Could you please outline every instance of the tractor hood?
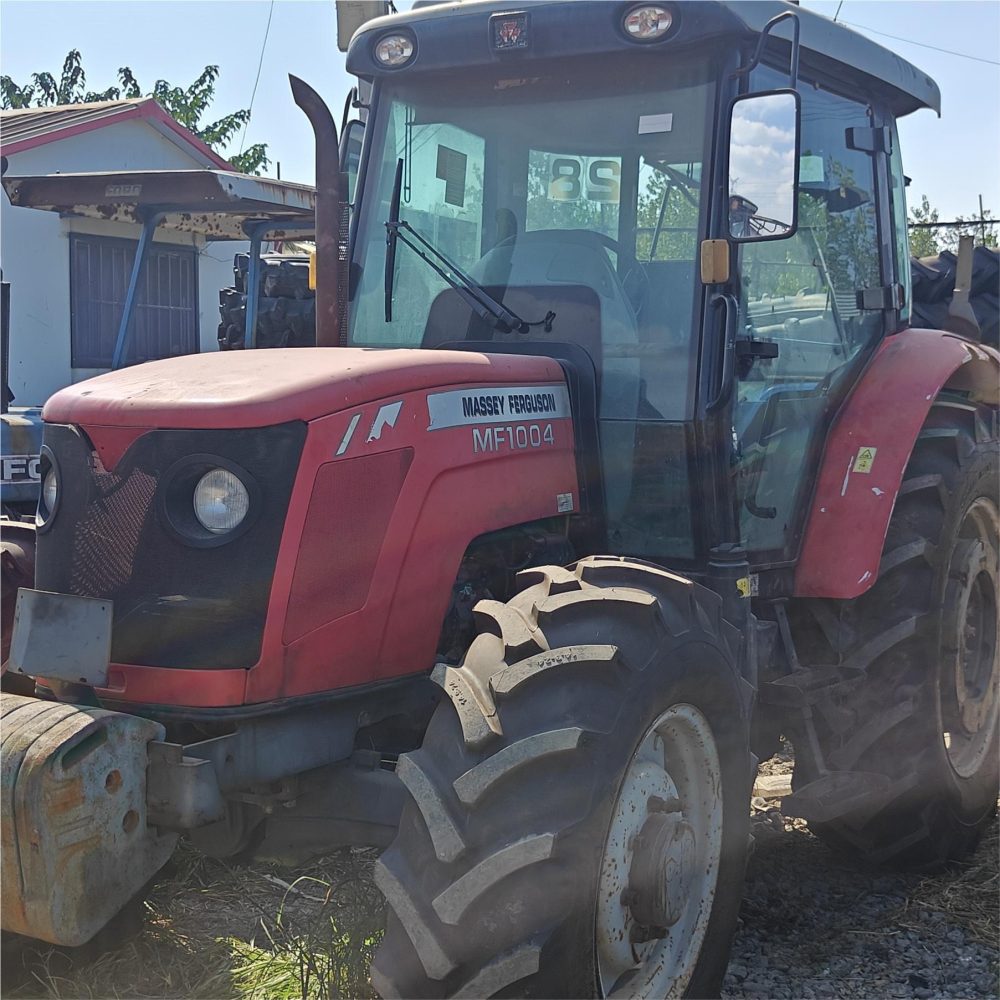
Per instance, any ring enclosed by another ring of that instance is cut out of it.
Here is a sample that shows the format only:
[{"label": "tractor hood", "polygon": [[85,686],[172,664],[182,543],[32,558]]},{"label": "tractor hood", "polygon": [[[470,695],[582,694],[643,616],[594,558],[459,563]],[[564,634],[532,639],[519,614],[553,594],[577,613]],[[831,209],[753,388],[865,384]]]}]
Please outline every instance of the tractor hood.
[{"label": "tractor hood", "polygon": [[46,422],[150,429],[245,428],[270,426],[296,420],[307,421],[380,399],[422,389],[461,385],[477,386],[510,383],[549,383],[563,380],[561,366],[553,359],[512,355],[491,355],[460,351],[344,348],[300,348],[193,355],[151,362],[103,375],[58,391],[45,405],[43,415]]}]

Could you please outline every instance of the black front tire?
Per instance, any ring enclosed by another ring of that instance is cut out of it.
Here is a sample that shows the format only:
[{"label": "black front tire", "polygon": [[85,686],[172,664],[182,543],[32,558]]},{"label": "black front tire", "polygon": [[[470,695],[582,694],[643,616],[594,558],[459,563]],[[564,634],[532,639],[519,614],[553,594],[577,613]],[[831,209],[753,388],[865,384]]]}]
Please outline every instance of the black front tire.
[{"label": "black front tire", "polygon": [[522,592],[507,604],[481,601],[476,610],[480,632],[460,667],[439,667],[435,676],[447,695],[432,719],[421,749],[401,758],[398,772],[411,794],[396,839],[377,864],[376,880],[390,904],[387,932],[372,966],[372,982],[383,997],[493,996],[582,997],[600,995],[595,953],[595,916],[601,863],[617,793],[638,742],[657,718],[672,704],[692,705],[707,719],[719,752],[723,823],[716,889],[701,947],[676,995],[711,996],[719,992],[739,909],[748,837],[748,802],[752,760],[748,748],[748,720],[752,690],[737,672],[739,635],[723,618],[717,596],[679,577],[633,561],[604,557],[585,559],[569,570],[550,567],[521,574]]}]

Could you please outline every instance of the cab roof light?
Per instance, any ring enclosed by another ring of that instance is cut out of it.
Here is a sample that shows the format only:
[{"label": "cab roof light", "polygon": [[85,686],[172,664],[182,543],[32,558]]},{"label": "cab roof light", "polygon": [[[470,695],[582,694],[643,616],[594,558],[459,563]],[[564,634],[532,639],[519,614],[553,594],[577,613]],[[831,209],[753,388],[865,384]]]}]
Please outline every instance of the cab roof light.
[{"label": "cab roof light", "polygon": [[397,33],[383,35],[376,43],[374,47],[374,54],[376,61],[385,67],[395,69],[403,67],[411,61],[415,53],[415,46],[413,38],[409,34]]},{"label": "cab roof light", "polygon": [[649,42],[656,41],[664,37],[671,27],[673,22],[673,17],[670,9],[665,6],[657,4],[642,4],[633,7],[626,12],[622,22],[623,29],[627,37],[634,41],[641,42]]}]

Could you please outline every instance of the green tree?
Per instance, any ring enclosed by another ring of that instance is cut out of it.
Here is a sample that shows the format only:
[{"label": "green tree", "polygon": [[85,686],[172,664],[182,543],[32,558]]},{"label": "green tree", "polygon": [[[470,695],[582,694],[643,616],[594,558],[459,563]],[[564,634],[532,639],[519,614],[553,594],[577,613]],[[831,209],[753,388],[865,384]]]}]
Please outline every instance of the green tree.
[{"label": "green tree", "polygon": [[[970,235],[974,237],[977,243],[982,243],[986,246],[996,248],[998,244],[996,218],[988,207],[983,209],[982,218],[975,216],[967,218],[961,215],[956,218],[957,225],[946,230],[945,242],[948,249],[957,250],[959,236]],[[994,225],[982,226],[982,221],[988,222],[993,221]]]},{"label": "green tree", "polygon": [[[9,75],[0,75],[0,109],[12,109],[85,103],[151,96],[176,120],[221,154],[224,148],[250,120],[249,108],[236,111],[203,125],[202,120],[214,98],[219,69],[217,65],[206,66],[200,76],[187,87],[173,86],[165,80],[157,80],[149,91],[144,91],[130,68],[125,66],[118,70],[118,85],[99,91],[88,90],[80,52],[74,49],[68,53],[58,79],[49,72],[33,73],[27,83],[18,86]],[[254,144],[241,153],[227,157],[234,167],[244,173],[260,174],[270,164],[266,144]]]},{"label": "green tree", "polygon": [[911,207],[909,212],[910,220],[909,238],[911,255],[915,257],[924,257],[935,256],[939,253],[941,248],[936,235],[940,230],[914,225],[921,223],[935,223],[939,221],[939,211],[931,207],[927,196],[923,195],[919,206]]}]

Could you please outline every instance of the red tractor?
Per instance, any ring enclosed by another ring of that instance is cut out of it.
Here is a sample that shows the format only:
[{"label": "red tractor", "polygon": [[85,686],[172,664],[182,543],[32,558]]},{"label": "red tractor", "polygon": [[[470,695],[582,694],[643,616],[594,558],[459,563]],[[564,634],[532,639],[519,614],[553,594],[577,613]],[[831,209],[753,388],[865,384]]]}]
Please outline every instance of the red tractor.
[{"label": "red tractor", "polygon": [[375,874],[391,910],[371,979],[382,996],[708,996],[719,989],[737,916],[748,841],[748,799],[757,764],[788,738],[795,748],[794,792],[784,805],[831,845],[872,862],[926,869],[971,850],[997,803],[998,354],[949,331],[911,329],[904,179],[895,120],[940,100],[933,80],[844,26],[788,3],[541,2],[514,9],[494,1],[420,8],[370,22],[353,37],[347,67],[373,86],[350,213],[331,115],[299,80],[292,87],[317,132],[317,348],[184,357],[112,373],[59,392],[46,406],[35,590],[21,590],[10,663],[35,679],[35,697],[3,695],[3,927],[69,945],[88,939],[157,872],[182,834],[207,853],[293,857],[349,842],[386,845]]}]

